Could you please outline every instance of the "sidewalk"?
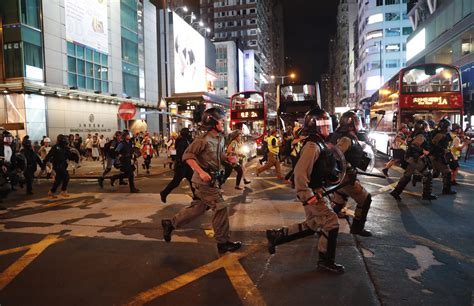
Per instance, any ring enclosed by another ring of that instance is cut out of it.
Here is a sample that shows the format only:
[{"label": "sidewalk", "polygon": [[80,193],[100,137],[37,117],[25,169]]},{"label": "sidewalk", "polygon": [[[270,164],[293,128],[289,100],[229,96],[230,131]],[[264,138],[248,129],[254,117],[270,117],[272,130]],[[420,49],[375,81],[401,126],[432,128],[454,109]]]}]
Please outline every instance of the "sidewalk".
[{"label": "sidewalk", "polygon": [[[101,161],[85,161],[84,159],[81,163],[79,168],[73,169],[71,161],[69,165],[68,169],[71,179],[77,178],[75,179],[84,178],[82,179],[91,178],[89,179],[99,178],[102,174],[104,170],[104,166]],[[138,169],[138,177],[147,176],[155,176],[163,174],[172,171],[169,167],[169,164],[164,167],[164,163],[170,160],[163,154],[158,157],[154,157],[151,162],[150,174],[146,174],[146,170],[142,168],[143,158],[140,157],[137,161],[136,166]],[[113,168],[109,175],[114,174],[120,170]]]}]

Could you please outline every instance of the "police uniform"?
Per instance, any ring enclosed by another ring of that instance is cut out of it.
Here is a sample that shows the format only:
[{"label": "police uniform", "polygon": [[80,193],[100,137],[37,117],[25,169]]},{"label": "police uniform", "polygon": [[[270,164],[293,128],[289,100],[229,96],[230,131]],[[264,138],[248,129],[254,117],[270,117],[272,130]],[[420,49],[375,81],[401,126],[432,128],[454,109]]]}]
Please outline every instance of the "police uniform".
[{"label": "police uniform", "polygon": [[329,182],[333,182],[336,171],[336,165],[335,160],[324,142],[322,136],[327,137],[328,133],[324,134],[320,127],[330,122],[329,115],[321,109],[315,109],[308,112],[305,116],[305,129],[302,131],[309,135],[300,153],[300,157],[295,166],[294,175],[297,197],[303,204],[306,217],[305,222],[293,224],[289,227],[267,230],[266,234],[268,242],[268,250],[272,255],[276,251],[275,246],[312,235],[317,232],[319,236],[318,246],[319,256],[317,267],[319,271],[328,271],[336,273],[344,273],[344,266],[335,263],[335,256],[339,224],[338,217],[331,207],[327,198],[322,196],[324,192],[323,187],[327,187]]},{"label": "police uniform", "polygon": [[345,156],[346,159],[351,165],[349,172],[345,177],[342,183],[345,187],[335,192],[332,201],[334,204],[334,209],[337,213],[344,208],[347,202],[349,197],[353,198],[357,204],[353,221],[351,227],[351,233],[363,236],[371,236],[370,232],[364,229],[365,224],[372,200],[371,198],[371,194],[363,187],[358,179],[356,179],[356,169],[363,155],[363,150],[358,141],[357,137],[350,132],[340,132],[336,131],[331,138],[331,142],[337,146]]},{"label": "police uniform", "polygon": [[133,149],[134,147],[132,141],[124,139],[120,142],[115,150],[118,155],[120,155],[120,169],[121,173],[117,175],[112,176],[111,181],[112,186],[116,179],[121,179],[128,178],[130,191],[131,193],[140,192],[135,186],[134,181],[134,175],[135,167],[132,162],[133,156]]},{"label": "police uniform", "polygon": [[57,143],[51,149],[45,158],[43,162],[45,164],[51,161],[55,175],[55,180],[49,193],[50,196],[53,196],[59,186],[61,186],[62,195],[67,196],[67,188],[69,181],[69,174],[67,170],[68,164],[68,160],[73,158],[68,146],[67,141],[64,135],[59,135]]},{"label": "police uniform", "polygon": [[432,200],[437,198],[431,194],[432,190],[432,173],[430,167],[429,157],[424,155],[422,151],[429,151],[429,143],[427,134],[423,131],[419,130],[414,132],[408,144],[406,159],[408,165],[405,171],[394,190],[390,193],[396,200],[401,200],[400,195],[410,181],[412,176],[419,172],[422,176],[422,181],[423,185],[422,198],[426,200]]},{"label": "police uniform", "polygon": [[437,173],[441,173],[443,178],[443,185],[442,194],[455,194],[456,192],[451,189],[452,184],[451,177],[451,171],[448,166],[448,162],[446,158],[446,154],[448,153],[448,148],[450,143],[452,139],[449,133],[441,130],[434,130],[433,136],[431,140],[432,150],[431,149],[433,171]]},{"label": "police uniform", "polygon": [[[220,187],[224,174],[222,161],[226,160],[224,137],[219,133],[223,131],[223,122],[225,119],[225,113],[222,109],[216,108],[211,108],[204,111],[202,119],[202,127],[207,128],[208,132],[197,138],[191,143],[182,156],[182,160],[186,162],[191,166],[200,167],[199,171],[194,171],[192,182],[196,190],[196,197],[191,204],[180,211],[170,220],[166,219],[162,220],[163,234],[165,242],[171,241],[171,232],[175,229],[181,227],[195,219],[204,213],[207,209],[211,209],[213,212],[212,224],[219,253],[224,253],[228,251],[235,251],[241,247],[241,242],[229,242],[229,227],[228,204],[224,201]],[[201,169],[207,173],[211,178],[210,183],[202,180],[199,173]]]}]

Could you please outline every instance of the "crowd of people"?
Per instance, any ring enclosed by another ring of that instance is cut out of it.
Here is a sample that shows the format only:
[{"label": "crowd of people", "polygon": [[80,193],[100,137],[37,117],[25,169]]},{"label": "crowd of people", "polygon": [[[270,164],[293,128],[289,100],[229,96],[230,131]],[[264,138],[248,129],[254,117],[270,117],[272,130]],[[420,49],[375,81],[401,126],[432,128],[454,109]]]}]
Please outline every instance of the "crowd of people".
[{"label": "crowd of people", "polygon": [[[234,130],[226,138],[224,134],[225,114],[221,108],[211,108],[204,111],[201,123],[201,133],[184,127],[179,133],[172,133],[169,140],[163,137],[141,133],[132,136],[128,130],[117,131],[110,140],[101,135],[89,135],[84,143],[79,135],[58,135],[55,145],[45,136],[39,145],[33,145],[27,136],[16,143],[9,131],[3,131],[0,146],[0,198],[4,198],[19,185],[25,184],[27,194],[32,194],[32,185],[38,166],[46,177],[54,177],[54,181],[48,193],[48,197],[55,198],[57,190],[61,188],[60,196],[68,197],[67,189],[69,180],[68,163],[79,166],[81,159],[104,162],[104,170],[98,181],[101,188],[107,178],[113,186],[117,180],[125,186],[127,178],[131,194],[140,191],[135,185],[136,160],[140,155],[143,159],[142,167],[149,173],[152,158],[165,148],[170,166],[174,171],[173,179],[160,193],[161,202],[166,203],[168,195],[186,178],[191,188],[193,199],[189,206],[185,207],[170,219],[162,219],[164,240],[170,243],[173,231],[192,221],[209,209],[213,212],[212,223],[218,251],[222,253],[236,251],[243,245],[237,241],[231,241],[228,210],[228,203],[224,200],[222,186],[234,170],[237,174],[235,188],[242,191],[244,185],[250,184],[246,172],[247,155],[243,147],[242,130]],[[335,262],[339,220],[350,197],[357,203],[350,229],[351,234],[367,237],[373,236],[365,227],[372,200],[371,196],[358,179],[358,175],[365,175],[373,158],[364,149],[361,142],[361,123],[357,114],[349,110],[340,117],[337,128],[333,131],[333,117],[318,107],[305,115],[303,127],[296,124],[280,137],[277,130],[269,131],[263,141],[263,156],[256,171],[256,176],[273,167],[277,178],[291,183],[306,215],[306,220],[287,227],[267,230],[268,250],[273,255],[278,245],[315,234],[319,236],[318,249],[319,253],[318,270],[344,274],[344,267]],[[461,153],[470,143],[459,126],[444,118],[437,123],[420,120],[416,121],[411,131],[405,124],[401,126],[392,146],[393,151],[392,158],[381,171],[386,177],[394,164],[400,164],[405,170],[396,187],[390,194],[397,200],[401,200],[400,195],[410,181],[423,181],[422,199],[431,201],[437,198],[432,193],[432,178],[442,174],[443,182],[442,195],[453,195]],[[280,162],[291,163],[291,170],[283,177]],[[114,166],[120,173],[108,176]]]}]

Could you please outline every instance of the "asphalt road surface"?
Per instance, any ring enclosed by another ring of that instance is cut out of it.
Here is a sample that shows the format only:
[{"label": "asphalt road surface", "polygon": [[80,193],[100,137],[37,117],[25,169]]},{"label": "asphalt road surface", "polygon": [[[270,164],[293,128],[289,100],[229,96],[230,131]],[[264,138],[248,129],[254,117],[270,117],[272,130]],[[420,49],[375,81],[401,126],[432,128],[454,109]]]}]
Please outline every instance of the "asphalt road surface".
[{"label": "asphalt road surface", "polygon": [[[389,179],[360,177],[363,184],[374,196],[366,227],[375,235],[370,238],[355,237],[349,234],[348,220],[340,218],[341,230],[338,242],[337,261],[345,265],[347,271],[343,276],[316,272],[317,250],[317,237],[309,237],[278,247],[276,254],[270,255],[266,249],[265,230],[305,220],[301,204],[295,200],[295,191],[274,177],[271,170],[260,177],[254,177],[256,161],[252,161],[248,172],[252,183],[243,191],[234,190],[235,177],[231,178],[224,188],[225,197],[230,204],[231,238],[244,242],[241,251],[220,256],[216,250],[209,212],[181,230],[175,231],[171,244],[162,240],[161,219],[168,218],[190,202],[190,189],[185,181],[168,198],[168,204],[161,203],[158,192],[170,181],[171,171],[157,173],[136,179],[140,194],[129,194],[127,186],[111,187],[106,181],[104,189],[100,189],[94,179],[72,180],[69,190],[72,197],[51,200],[45,197],[50,182],[42,180],[35,187],[35,196],[28,197],[19,191],[2,204],[9,209],[0,212],[0,305],[290,305],[474,305],[474,205],[472,196],[474,189],[473,171],[462,171],[456,196],[442,196],[431,202],[421,200],[421,186],[411,187],[402,195],[403,201],[398,203],[388,194],[400,175],[401,169],[391,169]],[[441,183],[439,179],[434,182],[435,194],[440,195]],[[351,199],[347,214],[353,213],[354,204]],[[378,169],[384,160],[379,159]]]}]

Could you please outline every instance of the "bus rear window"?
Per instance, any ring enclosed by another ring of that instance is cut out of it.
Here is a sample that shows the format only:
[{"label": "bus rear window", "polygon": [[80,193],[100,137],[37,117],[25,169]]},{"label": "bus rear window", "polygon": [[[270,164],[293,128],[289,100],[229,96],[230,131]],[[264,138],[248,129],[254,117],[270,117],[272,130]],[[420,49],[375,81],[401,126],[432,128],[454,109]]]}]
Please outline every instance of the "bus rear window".
[{"label": "bus rear window", "polygon": [[238,94],[232,97],[232,102],[231,100],[232,108],[233,110],[244,109],[259,109],[264,107],[263,103],[264,99],[264,98],[261,93],[253,92],[246,92]]},{"label": "bus rear window", "polygon": [[316,100],[316,93],[314,85],[285,85],[280,87],[280,96],[281,102],[302,101],[309,101]]},{"label": "bus rear window", "polygon": [[460,91],[460,79],[457,70],[448,66],[434,65],[429,65],[421,67],[416,67],[405,71],[402,80],[402,93],[420,93],[443,92],[447,92]]}]

